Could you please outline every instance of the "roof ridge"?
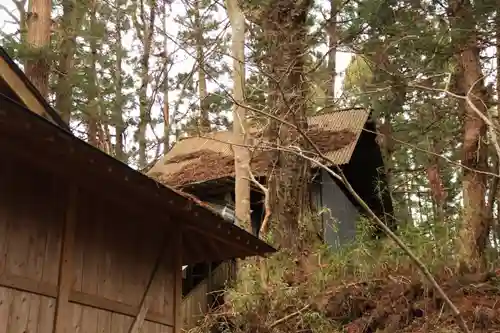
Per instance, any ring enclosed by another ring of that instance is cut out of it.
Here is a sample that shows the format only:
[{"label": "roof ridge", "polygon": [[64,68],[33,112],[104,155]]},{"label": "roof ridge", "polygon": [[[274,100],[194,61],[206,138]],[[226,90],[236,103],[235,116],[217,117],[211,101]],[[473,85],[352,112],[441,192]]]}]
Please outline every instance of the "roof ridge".
[{"label": "roof ridge", "polygon": [[[351,108],[347,108],[335,110],[332,110],[318,114],[316,114],[306,117],[309,119],[322,116],[329,115],[342,112],[365,111],[371,114],[371,110],[369,108],[357,107],[353,107]],[[179,138],[177,142],[175,143],[178,143],[185,140],[201,138],[200,139],[206,138],[204,136],[200,135],[192,135],[190,136],[186,136]],[[219,131],[217,130],[206,133],[206,135],[214,135],[224,133],[229,133],[233,131],[229,129],[230,130],[223,130]]]},{"label": "roof ridge", "polygon": [[[178,140],[179,142],[187,139],[200,138],[205,138],[204,136],[200,135],[190,135],[192,136],[188,136],[180,137]],[[220,131],[212,131],[205,134],[209,135],[213,135],[227,132],[231,132],[231,130],[224,130]]]}]

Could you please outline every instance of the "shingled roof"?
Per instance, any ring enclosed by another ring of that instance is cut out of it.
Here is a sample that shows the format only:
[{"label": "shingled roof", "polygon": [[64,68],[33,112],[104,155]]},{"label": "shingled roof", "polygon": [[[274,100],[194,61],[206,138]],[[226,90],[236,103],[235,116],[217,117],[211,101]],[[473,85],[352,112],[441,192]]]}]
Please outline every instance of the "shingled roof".
[{"label": "shingled roof", "polygon": [[[232,132],[228,131],[210,133],[203,137],[190,137],[182,139],[149,171],[149,175],[170,186],[183,186],[234,176],[234,162],[231,144],[233,140]],[[307,134],[322,152],[337,165],[347,164],[350,160],[353,152],[363,128],[370,115],[369,110],[359,110],[354,110],[334,112],[309,117]],[[252,156],[251,167],[254,174],[264,175],[269,165],[269,152],[256,150]],[[262,131],[257,128],[251,131],[257,138]]]}]

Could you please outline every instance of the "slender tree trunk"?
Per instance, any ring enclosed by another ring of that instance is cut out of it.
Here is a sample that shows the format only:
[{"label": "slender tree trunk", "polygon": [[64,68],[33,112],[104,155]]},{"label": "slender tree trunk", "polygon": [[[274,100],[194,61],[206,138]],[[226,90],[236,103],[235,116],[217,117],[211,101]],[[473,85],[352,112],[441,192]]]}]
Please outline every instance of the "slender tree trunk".
[{"label": "slender tree trunk", "polygon": [[113,113],[114,123],[116,136],[115,137],[116,142],[115,147],[115,157],[122,162],[126,162],[127,158],[126,156],[124,142],[125,126],[123,118],[124,99],[123,94],[123,80],[122,71],[123,59],[122,30],[122,25],[123,15],[121,5],[120,6],[121,1],[115,1],[117,9],[116,12],[116,45],[115,49],[116,59],[115,80],[115,101]]},{"label": "slender tree trunk", "polygon": [[51,0],[30,0],[27,22],[28,31],[27,32],[27,42],[29,46],[30,53],[29,58],[26,62],[26,75],[43,96],[47,99],[49,91],[49,82],[50,64],[48,60],[48,52],[50,45],[51,27],[52,23],[51,18],[52,3]]},{"label": "slender tree trunk", "polygon": [[[428,148],[429,152],[428,156],[426,172],[430,191],[432,196],[434,211],[434,221],[441,223],[445,221],[445,206],[447,194],[443,184],[441,159],[439,157],[443,151],[440,143],[434,135],[429,139]],[[435,107],[431,101],[431,108],[430,112],[432,115],[432,119],[433,123],[441,123],[443,116],[441,112],[436,112]],[[422,84],[430,89],[433,87],[427,82]],[[422,117],[420,117],[421,124],[425,124],[425,119]]]},{"label": "slender tree trunk", "polygon": [[246,145],[248,132],[246,110],[244,106],[245,64],[244,48],[245,36],[245,18],[236,0],[226,0],[228,14],[232,28],[232,45],[233,67],[233,97],[235,102],[233,106],[233,127],[234,139],[236,144],[233,148],[235,159],[235,213],[237,218],[247,231],[252,232],[251,224],[250,205],[250,181],[249,164],[250,156],[249,149],[242,146]]},{"label": "slender tree trunk", "polygon": [[[488,219],[493,233],[493,238],[496,240],[494,244],[498,245],[498,240],[500,233],[500,225],[497,220],[500,219],[500,215],[497,215],[496,220],[494,216],[494,207],[495,201],[497,206],[497,213],[500,213],[500,203],[498,199],[499,176],[498,172],[500,161],[498,154],[494,154],[493,161],[493,173],[498,174],[498,177],[493,178],[488,199],[489,213]],[[495,33],[496,43],[496,99],[497,103],[494,116],[492,120],[496,127],[499,128],[500,120],[499,118],[500,110],[500,9],[497,9],[495,20],[496,35]],[[500,8],[500,0],[497,0],[497,8]]]},{"label": "slender tree trunk", "polygon": [[437,140],[431,139],[429,150],[434,154],[430,154],[428,159],[427,176],[435,208],[435,221],[442,223],[445,218],[445,200],[447,195],[443,185],[441,174],[440,158],[435,154],[440,154]]},{"label": "slender tree trunk", "polygon": [[74,56],[76,48],[76,29],[78,29],[81,20],[78,20],[78,10],[76,2],[69,0],[63,0],[63,14],[61,28],[61,39],[59,59],[57,69],[57,73],[58,77],[56,89],[56,108],[65,122],[69,124],[71,116],[73,85],[74,61]]},{"label": "slender tree trunk", "polygon": [[[98,61],[96,40],[91,36],[89,40],[91,55],[89,58],[90,63],[89,78],[89,80],[87,114],[88,138],[88,143],[98,148],[98,129],[99,107],[100,103],[98,90],[99,90],[96,65]],[[90,20],[90,31],[92,35],[95,30],[97,17],[97,0],[93,0],[91,5]]]},{"label": "slender tree trunk", "polygon": [[326,104],[328,107],[328,109],[331,109],[335,100],[335,92],[336,66],[337,45],[338,39],[337,25],[338,7],[337,0],[330,0],[330,20],[328,26],[328,44],[329,48],[328,59],[328,71],[330,75],[331,79],[328,83],[326,95],[327,99]]},{"label": "slender tree trunk", "polygon": [[[166,80],[165,82],[166,88],[163,89],[165,89],[163,95],[163,110],[162,108],[164,123],[164,135],[163,139],[164,151],[165,153],[169,150],[170,142],[171,127],[170,120],[169,98],[168,95],[168,85]],[[167,78],[168,77],[168,73],[166,73]]]},{"label": "slender tree trunk", "polygon": [[[168,83],[169,75],[169,69],[165,68],[164,72],[163,99],[163,108],[164,130],[164,136],[163,140],[164,150],[165,154],[169,150],[171,130],[170,118],[169,97],[169,81]],[[168,38],[166,33],[168,28],[167,23],[167,10],[166,5],[167,1],[163,1],[163,15],[164,13],[163,27],[165,35],[164,38],[164,60],[167,67],[169,59],[168,48]]]},{"label": "slender tree trunk", "polygon": [[477,113],[475,108],[487,116],[487,111],[484,104],[488,100],[484,82],[479,53],[479,49],[476,31],[476,23],[472,14],[472,6],[469,0],[449,0],[449,7],[451,29],[465,31],[455,43],[459,51],[456,55],[457,61],[463,72],[461,83],[465,92],[471,92],[468,96],[476,108],[471,107],[470,103],[465,103],[463,158],[462,163],[468,168],[463,170],[462,180],[464,209],[463,224],[460,230],[458,244],[460,258],[463,269],[475,270],[482,262],[487,236],[487,222],[485,218],[486,175],[471,170],[485,171],[487,166],[487,151],[483,143],[486,138],[487,126]]},{"label": "slender tree trunk", "polygon": [[[266,49],[264,59],[268,72],[271,73],[269,98],[272,102],[274,115],[297,126],[303,130],[307,130],[307,86],[305,77],[304,58],[308,46],[306,39],[307,32],[306,21],[312,2],[311,0],[294,1],[288,0],[276,0],[263,5],[255,6],[240,0],[243,9],[246,5],[247,16],[255,23],[261,26]],[[294,154],[279,150],[275,155],[274,161],[277,167],[275,171],[269,178],[270,201],[272,206],[272,228],[275,232],[278,242],[282,248],[296,250],[302,248],[299,235],[299,225],[309,206],[306,193],[308,178],[308,164],[305,159]],[[296,146],[307,148],[305,142],[297,131],[279,122],[271,120],[270,140],[283,147]]]},{"label": "slender tree trunk", "polygon": [[156,1],[152,0],[150,4],[149,20],[147,22],[145,9],[141,1],[141,3],[142,31],[137,31],[141,39],[143,48],[143,52],[140,63],[141,67],[140,75],[141,79],[141,86],[139,90],[139,98],[140,116],[137,135],[137,139],[139,143],[139,159],[138,163],[140,168],[146,167],[147,161],[147,146],[146,129],[150,120],[147,90],[150,82],[149,77],[149,63],[152,45],[152,39],[154,31],[156,11]]},{"label": "slender tree trunk", "polygon": [[203,28],[201,21],[200,6],[201,0],[195,0],[195,5],[194,16],[196,31],[196,50],[198,66],[198,84],[200,105],[199,130],[200,133],[206,133],[210,132],[210,128],[209,111],[207,102],[208,102],[207,98],[208,96],[206,74],[204,51],[204,47]]},{"label": "slender tree trunk", "polygon": [[[396,143],[393,137],[393,119],[399,114],[403,113],[403,106],[406,101],[407,88],[406,84],[402,79],[397,72],[393,70],[391,64],[385,51],[385,45],[380,44],[377,51],[372,59],[376,65],[376,69],[373,76],[372,83],[376,85],[382,83],[389,84],[391,93],[384,97],[373,102],[373,107],[384,120],[383,124],[380,124],[378,131],[382,134],[379,141],[381,148],[384,161],[385,173],[379,175],[383,178],[384,177],[388,187],[379,193],[380,200],[389,199],[395,202],[403,202],[403,198],[397,193],[393,193],[392,186],[394,179],[393,171],[395,167],[393,157],[396,147]],[[393,216],[386,215],[386,223],[391,224],[395,223]],[[407,216],[397,216],[396,219],[403,219]],[[377,234],[380,229],[377,228]]]}]

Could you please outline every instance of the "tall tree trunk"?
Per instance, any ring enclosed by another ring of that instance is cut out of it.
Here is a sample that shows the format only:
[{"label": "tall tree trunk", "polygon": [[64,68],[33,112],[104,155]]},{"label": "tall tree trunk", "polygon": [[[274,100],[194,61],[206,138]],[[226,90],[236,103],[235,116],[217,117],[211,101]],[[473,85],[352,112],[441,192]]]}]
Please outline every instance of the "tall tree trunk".
[{"label": "tall tree trunk", "polygon": [[26,75],[38,90],[39,90],[43,97],[47,98],[49,91],[49,82],[50,64],[48,60],[48,52],[50,45],[51,27],[52,23],[51,18],[52,3],[51,0],[30,0],[27,22],[28,29],[27,34],[27,42],[29,46],[30,53],[29,58],[26,62]]},{"label": "tall tree trunk", "polygon": [[[442,146],[437,138],[433,134],[428,140],[428,149],[430,153],[428,154],[426,171],[429,187],[433,201],[434,221],[440,223],[444,222],[445,218],[445,203],[447,195],[443,182],[441,160],[439,157],[442,153]],[[441,123],[443,119],[443,114],[440,112],[436,112],[436,107],[429,99],[428,103],[430,103],[432,118],[432,123]],[[422,84],[431,90],[432,86],[429,81],[422,83]],[[423,125],[426,120],[422,117],[425,112],[420,112],[420,121]]]},{"label": "tall tree trunk", "polygon": [[115,138],[116,142],[115,147],[115,157],[119,160],[123,162],[127,161],[124,142],[125,128],[123,117],[123,110],[125,106],[123,92],[123,76],[122,72],[123,58],[122,29],[122,25],[123,15],[120,0],[116,2],[116,19],[115,23],[116,27],[116,38],[115,49],[116,59],[115,80],[115,101],[113,113],[113,120],[115,128]]},{"label": "tall tree trunk", "polygon": [[147,147],[146,128],[150,121],[149,106],[147,92],[148,87],[150,83],[149,76],[149,63],[152,45],[152,39],[154,31],[156,11],[156,0],[151,0],[148,20],[146,20],[146,12],[144,7],[143,0],[140,0],[140,12],[142,24],[137,24],[136,22],[137,33],[142,42],[143,50],[140,63],[140,68],[141,86],[139,90],[139,100],[140,116],[136,140],[139,142],[139,158],[138,163],[140,168],[147,166]]},{"label": "tall tree trunk", "polygon": [[[402,77],[393,67],[386,52],[386,45],[379,43],[375,53],[371,58],[376,67],[372,80],[372,84],[376,85],[383,84],[389,84],[391,93],[372,102],[372,108],[385,120],[380,126],[378,131],[382,134],[380,142],[384,160],[385,174],[380,176],[384,176],[388,187],[384,191],[380,193],[380,199],[390,199],[394,202],[404,202],[403,196],[392,191],[394,163],[393,156],[396,147],[396,143],[393,137],[393,119],[399,114],[403,113],[403,107],[406,101],[407,90],[407,86]],[[385,223],[392,224],[395,222],[392,216],[386,215]],[[405,215],[395,217],[403,219],[409,215],[403,214]]]},{"label": "tall tree trunk", "polygon": [[[164,139],[163,137],[164,153],[165,153],[169,150],[171,130],[170,118],[169,97],[169,68],[164,68],[163,89],[163,108],[164,130]],[[164,56],[165,66],[169,65],[168,43],[168,39],[167,30],[168,29],[167,22],[168,15],[167,14],[167,6],[166,8],[167,1],[163,1],[163,12],[164,16],[163,23],[164,35]]]},{"label": "tall tree trunk", "polygon": [[485,123],[477,113],[476,109],[486,115],[487,111],[484,103],[488,101],[484,82],[479,53],[478,38],[476,30],[476,23],[472,11],[472,6],[469,0],[449,0],[449,16],[452,29],[465,32],[454,43],[459,51],[456,55],[457,61],[463,72],[463,77],[460,81],[466,94],[470,92],[468,96],[474,107],[465,102],[463,153],[463,163],[467,169],[464,168],[462,177],[464,210],[463,225],[460,230],[458,244],[459,251],[462,267],[468,270],[475,270],[482,262],[487,237],[487,222],[485,218],[486,176],[482,173],[476,172],[471,170],[485,171],[487,166],[487,151],[484,144],[487,128]]},{"label": "tall tree trunk", "polygon": [[328,23],[328,44],[329,48],[328,59],[328,70],[330,77],[330,82],[328,82],[327,90],[326,95],[327,99],[326,104],[328,109],[332,109],[335,99],[335,92],[336,66],[337,45],[338,39],[338,25],[337,21],[338,11],[338,0],[330,0],[330,19]]},{"label": "tall tree trunk", "polygon": [[88,95],[87,116],[88,136],[88,143],[96,147],[98,146],[98,129],[99,107],[100,103],[99,99],[97,70],[96,66],[98,61],[97,50],[97,45],[95,37],[92,36],[96,29],[97,11],[97,0],[93,0],[91,4],[90,21],[90,31],[91,35],[89,40],[91,55],[89,58],[90,63],[89,66],[88,78],[89,82]]},{"label": "tall tree trunk", "polygon": [[244,227],[247,231],[252,232],[251,224],[250,205],[250,181],[249,164],[250,156],[249,149],[245,147],[247,141],[248,129],[246,111],[244,104],[245,68],[244,43],[245,43],[245,18],[236,0],[226,0],[227,10],[232,29],[232,37],[233,77],[233,96],[234,100],[233,109],[233,129],[234,139],[236,144],[233,148],[235,159],[235,213],[238,220]]},{"label": "tall tree trunk", "polygon": [[61,34],[61,39],[59,59],[57,69],[57,73],[58,77],[56,89],[56,108],[65,122],[69,124],[71,116],[72,102],[73,102],[72,95],[73,90],[74,56],[76,48],[76,30],[79,27],[81,20],[77,20],[78,14],[77,2],[70,0],[62,0],[63,10],[62,23],[60,28]]},{"label": "tall tree trunk", "polygon": [[208,97],[205,62],[204,49],[203,27],[201,22],[201,18],[200,7],[201,0],[195,0],[195,5],[194,16],[196,31],[196,50],[198,66],[198,84],[200,105],[199,130],[200,133],[206,133],[210,132],[210,128],[209,111],[207,101],[208,103],[207,96]]},{"label": "tall tree trunk", "polygon": [[[311,0],[294,1],[290,0],[274,0],[262,5],[256,6],[240,0],[240,4],[247,12],[247,16],[255,23],[261,26],[266,48],[264,58],[268,73],[271,73],[269,99],[272,103],[273,107],[272,111],[275,116],[294,125],[303,130],[307,130],[307,86],[305,76],[304,56],[308,47],[306,39],[307,31],[306,20],[312,4]],[[306,194],[309,174],[307,161],[297,155],[279,149],[275,156],[274,161],[277,167],[274,173],[269,177],[270,199],[272,214],[272,227],[282,248],[295,249],[300,249],[302,245],[299,236],[299,225],[309,206]],[[288,147],[295,146],[306,148],[305,142],[297,131],[282,123],[271,119],[271,125],[270,140],[280,146]]]},{"label": "tall tree trunk", "polygon": [[[494,207],[495,201],[497,206],[497,212],[500,212],[500,203],[498,200],[498,191],[500,172],[499,174],[500,157],[495,153],[493,163],[493,172],[499,176],[493,178],[488,199],[489,211],[489,222],[495,240],[495,244],[498,244],[500,233],[500,224],[498,221],[500,218],[498,214],[495,220],[494,216]],[[497,130],[500,123],[499,115],[500,113],[500,0],[497,0],[497,8],[495,20],[495,27],[496,31],[495,35],[496,41],[496,99],[497,103],[494,116],[492,120]]]},{"label": "tall tree trunk", "polygon": [[435,210],[435,214],[434,218],[436,222],[444,223],[445,217],[445,202],[447,194],[444,188],[441,174],[441,170],[440,159],[438,156],[441,152],[440,153],[439,145],[438,141],[433,138],[430,140],[430,144],[429,151],[433,154],[429,154],[428,161],[427,172],[427,176],[433,201],[434,201]]}]

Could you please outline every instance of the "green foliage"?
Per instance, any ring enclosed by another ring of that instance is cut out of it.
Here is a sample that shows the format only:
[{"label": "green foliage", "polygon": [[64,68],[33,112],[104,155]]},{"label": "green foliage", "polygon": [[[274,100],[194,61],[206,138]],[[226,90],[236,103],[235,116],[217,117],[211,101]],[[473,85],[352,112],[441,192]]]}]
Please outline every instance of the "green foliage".
[{"label": "green foliage", "polygon": [[351,93],[359,93],[364,90],[364,87],[366,83],[371,81],[373,76],[373,70],[366,58],[360,55],[355,55],[351,60],[346,70],[344,81],[344,90],[348,91]]},{"label": "green foliage", "polygon": [[[340,318],[332,319],[325,307],[331,297],[351,285],[363,285],[367,292],[376,292],[379,285],[376,281],[389,281],[396,278],[426,282],[405,252],[388,239],[381,241],[373,240],[373,225],[367,220],[363,220],[358,224],[357,237],[352,243],[336,249],[332,249],[325,245],[317,244],[300,254],[292,255],[290,253],[280,252],[265,260],[247,260],[240,263],[237,283],[226,290],[224,308],[208,316],[193,332],[205,332],[214,325],[229,319],[232,329],[228,332],[268,331],[279,332],[287,332],[299,330],[309,330],[313,332],[342,332],[344,319]],[[398,232],[399,236],[428,267],[433,273],[439,276],[443,274],[453,275],[455,271],[454,242],[456,229],[452,224],[440,225],[436,224],[421,228],[407,225]],[[264,283],[262,278],[263,269],[268,273]]]}]

